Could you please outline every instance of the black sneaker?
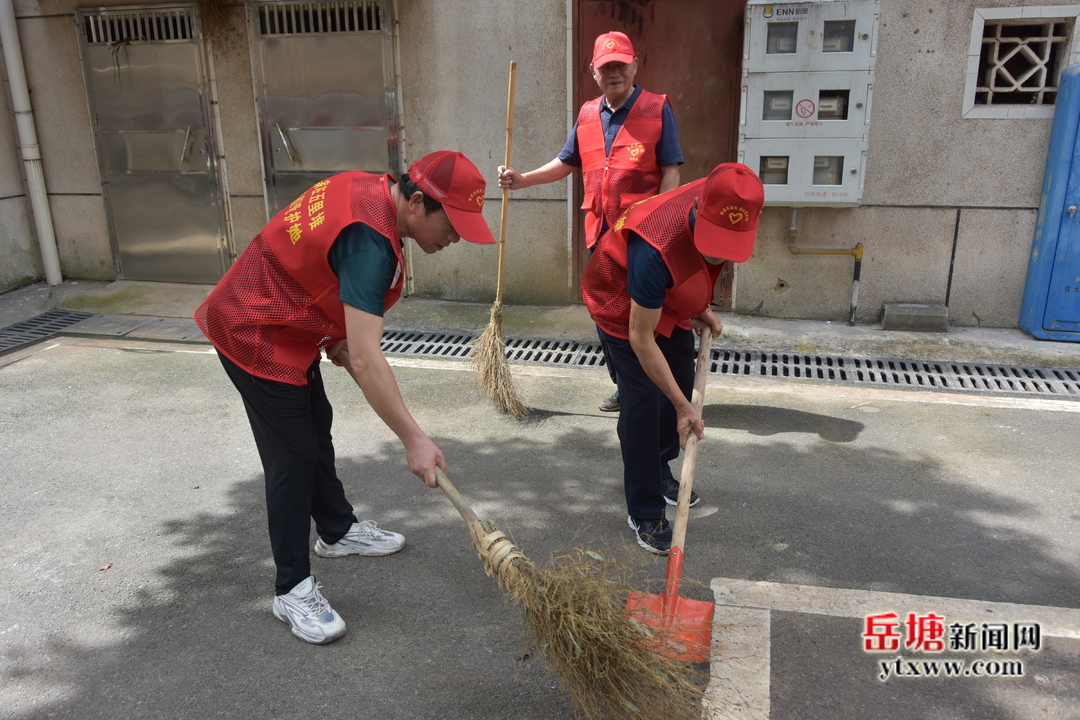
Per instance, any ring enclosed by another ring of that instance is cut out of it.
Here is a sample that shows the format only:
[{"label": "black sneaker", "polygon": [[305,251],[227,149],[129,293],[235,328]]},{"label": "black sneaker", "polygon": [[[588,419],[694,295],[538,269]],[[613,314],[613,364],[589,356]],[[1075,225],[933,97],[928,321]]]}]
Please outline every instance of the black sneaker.
[{"label": "black sneaker", "polygon": [[639,545],[650,552],[661,555],[666,555],[670,552],[672,537],[672,528],[663,517],[658,520],[648,519],[638,519],[628,516],[628,524],[635,531]]},{"label": "black sneaker", "polygon": [[610,412],[616,412],[620,410],[619,394],[617,390],[614,394],[605,399],[600,403],[599,408],[601,411]]},{"label": "black sneaker", "polygon": [[[673,506],[677,506],[680,487],[680,483],[672,477],[669,473],[665,473],[662,477],[662,493],[667,504]],[[694,507],[700,503],[700,498],[695,490],[691,490],[689,507]]]}]

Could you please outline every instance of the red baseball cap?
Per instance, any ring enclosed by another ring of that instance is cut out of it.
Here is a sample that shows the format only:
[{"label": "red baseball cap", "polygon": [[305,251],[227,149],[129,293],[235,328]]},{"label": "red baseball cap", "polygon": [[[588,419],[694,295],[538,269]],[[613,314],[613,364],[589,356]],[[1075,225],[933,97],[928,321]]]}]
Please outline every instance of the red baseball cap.
[{"label": "red baseball cap", "polygon": [[702,187],[694,232],[695,245],[702,254],[712,257],[722,258],[735,262],[743,262],[749,259],[754,249],[759,218],[764,201],[764,191],[762,181],[748,166],[738,163],[726,163],[718,166],[711,172]]},{"label": "red baseball cap", "polygon": [[598,36],[595,40],[592,67],[597,68],[609,62],[617,62],[630,63],[635,59],[635,53],[631,43],[627,36],[623,32],[613,31]]},{"label": "red baseball cap", "polygon": [[413,162],[407,175],[425,194],[441,204],[454,229],[461,238],[473,243],[486,244],[494,243],[495,239],[482,214],[486,182],[476,167],[464,154],[454,151],[435,151]]}]

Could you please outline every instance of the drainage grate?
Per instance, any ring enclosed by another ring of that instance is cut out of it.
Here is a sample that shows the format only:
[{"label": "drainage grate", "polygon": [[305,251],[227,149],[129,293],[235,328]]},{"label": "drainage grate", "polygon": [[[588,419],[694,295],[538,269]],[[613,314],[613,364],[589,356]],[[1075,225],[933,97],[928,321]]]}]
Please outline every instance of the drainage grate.
[{"label": "drainage grate", "polygon": [[61,310],[52,310],[22,322],[0,329],[0,353],[17,347],[44,339],[51,336],[64,329],[91,317],[92,314]]},{"label": "drainage grate", "polygon": [[429,356],[451,358],[467,358],[471,353],[471,343],[474,338],[470,335],[388,331],[383,334],[381,344],[382,352],[392,354]]},{"label": "drainage grate", "polygon": [[[792,353],[733,350],[713,347],[708,371],[712,374],[899,387],[940,391],[1034,395],[1080,401],[1080,370],[953,362],[917,361]],[[179,341],[204,341],[193,321],[132,316],[95,315],[61,310],[54,310],[0,330],[0,353],[62,332]],[[510,338],[505,341],[509,362],[578,367],[603,367],[603,352],[597,343]],[[476,335],[389,330],[383,333],[381,348],[385,354],[465,360],[471,356]]]},{"label": "drainage grate", "polygon": [[604,364],[603,353],[598,345],[572,341],[507,339],[507,359],[512,362],[524,362],[553,365],[568,365],[582,367],[598,367]]},{"label": "drainage grate", "polygon": [[[1080,400],[1080,370],[949,362],[896,360],[793,353],[743,351],[713,348],[709,373],[776,379],[792,379],[912,388],[938,391],[1021,394]],[[511,338],[506,340],[507,357],[510,362],[586,367],[599,367],[605,365],[600,345],[573,341],[531,340]],[[382,349],[387,354],[420,355],[464,359],[471,356],[473,335],[389,331],[383,336]]]},{"label": "drainage grate", "polygon": [[[511,362],[588,367],[598,367],[604,364],[603,353],[598,345],[574,341],[537,340],[509,338],[505,340],[507,359]],[[440,334],[400,331],[386,331],[383,336],[381,346],[383,352],[389,354],[430,356],[465,359],[471,357],[473,343],[477,336],[462,334]]]},{"label": "drainage grate", "polygon": [[779,353],[744,353],[713,349],[710,372],[724,374],[740,374],[776,378],[794,378],[960,392],[1019,393],[1080,400],[1080,370],[949,362],[919,361]]}]

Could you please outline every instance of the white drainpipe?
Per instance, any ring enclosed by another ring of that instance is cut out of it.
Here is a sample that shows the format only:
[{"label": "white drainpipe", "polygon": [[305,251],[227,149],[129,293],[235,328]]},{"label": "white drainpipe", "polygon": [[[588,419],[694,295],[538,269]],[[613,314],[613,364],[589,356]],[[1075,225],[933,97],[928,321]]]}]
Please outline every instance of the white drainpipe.
[{"label": "white drainpipe", "polygon": [[40,151],[37,139],[12,0],[0,0],[0,34],[18,137],[20,152],[23,160],[30,202],[41,253],[46,280],[49,285],[59,285],[63,279],[60,267],[55,237],[42,168]]}]

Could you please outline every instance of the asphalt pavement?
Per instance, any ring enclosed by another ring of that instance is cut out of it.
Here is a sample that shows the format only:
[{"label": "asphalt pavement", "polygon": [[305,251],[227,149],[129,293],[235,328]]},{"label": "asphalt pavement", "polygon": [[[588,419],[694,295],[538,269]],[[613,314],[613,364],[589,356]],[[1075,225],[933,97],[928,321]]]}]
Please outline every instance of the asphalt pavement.
[{"label": "asphalt pavement", "polygon": [[[313,571],[350,631],[328,647],[302,644],[269,612],[274,574],[266,536],[259,461],[240,401],[208,344],[61,334],[0,356],[0,441],[4,450],[0,504],[0,718],[71,718],[572,718],[568,697],[521,635],[519,612],[482,571],[461,519],[445,497],[408,473],[399,441],[378,420],[344,370],[323,364],[333,406],[339,471],[356,509],[408,538],[403,552],[385,558],[313,558]],[[704,401],[708,436],[701,444],[695,481],[703,503],[690,514],[683,595],[717,603],[707,718],[1080,718],[1080,400],[922,391],[805,381],[711,376]],[[632,545],[622,495],[616,416],[596,408],[612,388],[604,370],[513,364],[514,382],[534,414],[518,422],[491,409],[464,361],[398,357],[391,361],[408,407],[448,458],[448,474],[481,516],[495,521],[537,563],[568,549]],[[922,352],[1080,369],[1080,355],[1072,344],[1034,342],[1018,331],[961,329],[939,336],[730,316],[721,341],[748,347],[879,348],[895,357]],[[182,318],[205,294],[205,288],[114,282],[0,294],[0,326],[57,307],[94,312]],[[483,330],[485,308],[409,300],[388,314],[387,326]],[[504,314],[507,335],[591,337],[581,308],[508,308]],[[947,646],[953,625],[975,633],[972,647]],[[925,664],[945,659],[962,662],[954,678]],[[641,572],[661,578],[665,561],[649,556]]]}]

